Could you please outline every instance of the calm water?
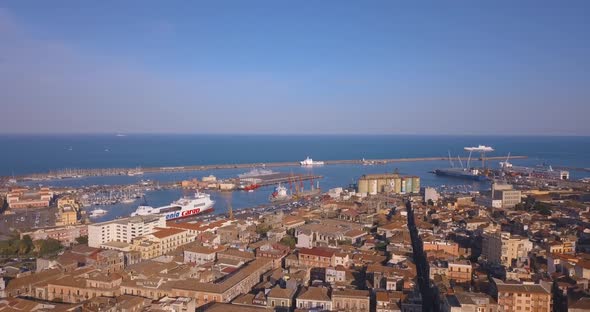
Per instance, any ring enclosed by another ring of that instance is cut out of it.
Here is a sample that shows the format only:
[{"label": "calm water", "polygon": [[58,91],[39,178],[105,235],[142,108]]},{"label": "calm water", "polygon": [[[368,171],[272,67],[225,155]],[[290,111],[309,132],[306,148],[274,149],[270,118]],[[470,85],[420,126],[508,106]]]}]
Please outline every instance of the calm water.
[{"label": "calm water", "polygon": [[174,166],[196,164],[240,163],[294,161],[303,159],[308,155],[316,159],[344,159],[446,156],[449,149],[454,155],[462,152],[463,146],[472,146],[481,144],[493,146],[499,154],[527,155],[537,162],[585,167],[590,167],[590,137],[536,137],[452,136],[261,136],[217,135],[131,135],[120,137],[113,135],[0,135],[0,175],[24,174],[66,168],[85,168]]},{"label": "calm water", "polygon": [[[528,155],[529,159],[511,161],[518,165],[538,165],[543,163],[576,167],[590,167],[590,137],[536,137],[454,136],[242,136],[220,135],[131,135],[120,137],[113,135],[9,136],[0,136],[0,145],[3,151],[0,155],[0,175],[14,175],[68,168],[147,167],[231,163],[256,163],[300,160],[308,156],[318,160],[357,159],[446,156],[448,149],[454,155],[466,155],[461,149],[466,146],[489,145],[496,149],[495,155],[504,155],[510,152],[514,155]],[[363,174],[389,172],[398,169],[400,173],[421,176],[422,184],[432,186],[466,184],[476,189],[488,186],[479,183],[434,176],[428,172],[435,168],[449,166],[447,161],[433,162],[417,162],[370,166],[354,165],[333,165],[313,168],[313,173],[325,176],[320,182],[322,189],[348,185]],[[75,186],[99,184],[120,184],[136,182],[142,179],[149,179],[165,182],[196,178],[212,174],[220,178],[233,177],[246,170],[224,170],[153,174],[147,174],[137,177],[120,176],[112,177],[102,177],[42,182],[46,185],[61,186]],[[237,210],[266,203],[273,187],[265,187],[252,193],[234,192],[230,197],[212,192],[212,197],[217,201],[216,212],[225,212],[229,202]],[[165,190],[147,194],[148,203],[155,206],[169,203],[182,195],[180,190]],[[138,203],[107,206],[109,214],[98,220],[105,220],[134,211]],[[286,167],[272,170],[297,173],[311,170],[297,167]],[[572,172],[573,178],[581,178],[590,174],[581,172]]]}]

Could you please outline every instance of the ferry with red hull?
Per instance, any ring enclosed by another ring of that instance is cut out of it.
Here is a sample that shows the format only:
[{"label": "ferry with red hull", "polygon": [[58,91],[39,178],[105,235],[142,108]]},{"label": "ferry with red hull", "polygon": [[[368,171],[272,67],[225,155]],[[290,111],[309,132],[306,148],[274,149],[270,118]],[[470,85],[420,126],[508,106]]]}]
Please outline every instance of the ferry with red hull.
[{"label": "ferry with red hull", "polygon": [[169,205],[160,207],[143,206],[139,206],[136,211],[131,214],[131,216],[154,215],[161,215],[165,216],[167,221],[195,216],[199,214],[205,213],[213,210],[213,206],[216,202],[211,199],[209,194],[201,193],[197,193],[191,197],[185,197],[173,202]]}]

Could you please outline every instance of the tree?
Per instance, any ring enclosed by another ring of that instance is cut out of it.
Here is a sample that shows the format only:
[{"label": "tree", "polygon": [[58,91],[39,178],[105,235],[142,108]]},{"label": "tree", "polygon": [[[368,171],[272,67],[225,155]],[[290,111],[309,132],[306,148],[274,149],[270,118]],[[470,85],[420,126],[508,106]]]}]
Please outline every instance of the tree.
[{"label": "tree", "polygon": [[281,244],[288,246],[292,249],[294,249],[296,245],[296,238],[290,235],[286,235],[288,236],[283,237],[280,241]]},{"label": "tree", "polygon": [[88,237],[87,235],[85,236],[81,236],[76,238],[76,242],[79,244],[87,245],[88,243]]},{"label": "tree", "polygon": [[48,238],[50,239],[40,241],[39,256],[41,256],[52,255],[58,253],[63,247],[59,241],[54,239]]},{"label": "tree", "polygon": [[256,233],[262,236],[266,236],[267,232],[272,228],[270,226],[262,224],[261,224],[256,227]]}]

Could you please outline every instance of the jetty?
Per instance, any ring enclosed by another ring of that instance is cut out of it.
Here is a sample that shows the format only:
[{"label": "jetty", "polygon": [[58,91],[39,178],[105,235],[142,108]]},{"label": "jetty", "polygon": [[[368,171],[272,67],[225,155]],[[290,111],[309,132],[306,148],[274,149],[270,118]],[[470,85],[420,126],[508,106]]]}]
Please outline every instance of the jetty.
[{"label": "jetty", "polygon": [[[198,165],[149,167],[135,168],[105,168],[83,169],[66,169],[41,173],[25,175],[14,177],[17,181],[37,181],[74,178],[80,178],[94,176],[106,176],[129,175],[137,176],[146,173],[184,172],[193,171],[206,171],[230,169],[248,169],[258,167],[286,167],[301,166],[297,160],[290,162],[273,162],[222,164]],[[437,157],[400,158],[380,159],[363,159],[341,160],[324,160],[324,165],[376,165],[409,162],[445,161],[449,158],[445,156]],[[505,160],[508,156],[486,156],[486,160]],[[529,156],[512,156],[511,154],[510,159],[525,159]]]}]

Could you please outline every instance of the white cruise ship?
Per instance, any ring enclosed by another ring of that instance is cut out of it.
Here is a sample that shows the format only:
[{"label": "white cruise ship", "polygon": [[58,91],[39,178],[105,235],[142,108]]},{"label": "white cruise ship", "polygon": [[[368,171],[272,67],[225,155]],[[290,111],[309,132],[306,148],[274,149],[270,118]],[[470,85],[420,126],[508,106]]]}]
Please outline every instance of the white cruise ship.
[{"label": "white cruise ship", "polygon": [[167,221],[176,219],[189,217],[213,210],[214,201],[210,199],[210,195],[203,193],[197,193],[192,197],[185,197],[173,202],[169,205],[155,208],[150,206],[139,206],[136,211],[131,214],[131,216],[152,215],[164,215]]},{"label": "white cruise ship", "polygon": [[91,211],[90,216],[91,218],[95,218],[103,215],[107,213],[109,211],[102,209],[98,208]]},{"label": "white cruise ship", "polygon": [[309,166],[324,165],[324,162],[322,161],[315,161],[309,157],[308,156],[305,160],[301,161],[300,160],[300,165],[303,166]]}]

